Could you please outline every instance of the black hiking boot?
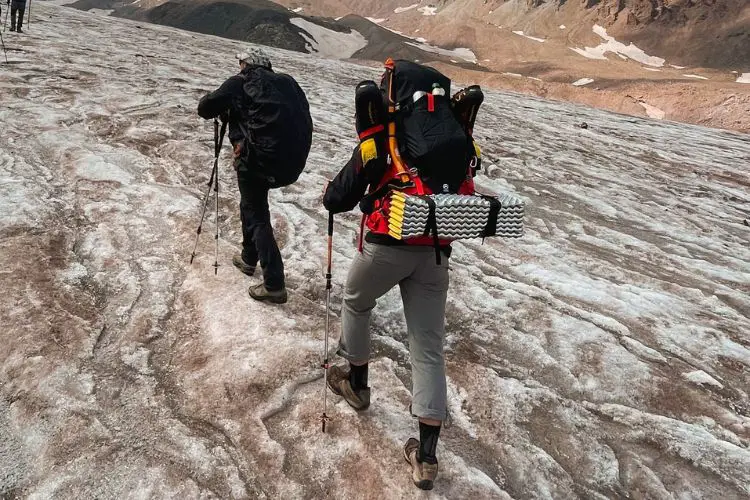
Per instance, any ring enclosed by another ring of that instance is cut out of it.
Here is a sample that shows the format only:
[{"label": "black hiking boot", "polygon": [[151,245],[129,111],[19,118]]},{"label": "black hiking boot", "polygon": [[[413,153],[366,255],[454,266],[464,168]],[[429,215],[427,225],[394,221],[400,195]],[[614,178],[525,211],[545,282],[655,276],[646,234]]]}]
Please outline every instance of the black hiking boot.
[{"label": "black hiking boot", "polygon": [[412,469],[412,478],[415,485],[422,490],[432,490],[438,473],[438,463],[432,464],[418,461],[418,453],[420,445],[420,441],[414,438],[409,438],[405,444],[404,449],[404,457],[407,463],[409,463]]},{"label": "black hiking boot", "polygon": [[256,266],[252,266],[246,263],[243,258],[241,254],[235,254],[232,259],[233,265],[244,274],[248,276],[253,276],[256,270]]},{"label": "black hiking boot", "polygon": [[10,30],[11,32],[15,32],[16,30],[14,26],[11,26]]},{"label": "black hiking boot", "polygon": [[283,304],[287,302],[288,298],[287,292],[285,288],[277,291],[271,291],[267,290],[264,284],[262,283],[250,287],[248,290],[250,297],[259,301],[267,301],[276,304]]},{"label": "black hiking boot", "polygon": [[342,396],[347,403],[353,408],[358,411],[366,410],[370,404],[370,389],[368,388],[355,391],[352,387],[349,378],[349,371],[339,366],[329,366],[327,376],[327,383],[332,392],[337,395]]}]

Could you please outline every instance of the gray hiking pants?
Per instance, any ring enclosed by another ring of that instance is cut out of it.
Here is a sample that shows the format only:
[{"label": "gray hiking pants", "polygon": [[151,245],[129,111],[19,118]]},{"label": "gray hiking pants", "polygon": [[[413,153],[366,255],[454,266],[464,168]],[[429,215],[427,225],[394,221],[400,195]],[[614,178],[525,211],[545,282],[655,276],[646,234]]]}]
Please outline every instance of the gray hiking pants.
[{"label": "gray hiking pants", "polygon": [[420,247],[390,246],[364,243],[363,252],[356,255],[349,272],[344,292],[342,311],[342,332],[339,344],[338,354],[351,362],[367,362],[370,356],[370,317],[377,300],[396,285],[400,287],[408,333],[408,338],[412,368],[412,412],[415,416],[443,421],[447,413],[447,396],[443,347],[445,332],[445,309],[449,282],[448,259],[443,254],[440,267],[436,264],[434,247]]}]

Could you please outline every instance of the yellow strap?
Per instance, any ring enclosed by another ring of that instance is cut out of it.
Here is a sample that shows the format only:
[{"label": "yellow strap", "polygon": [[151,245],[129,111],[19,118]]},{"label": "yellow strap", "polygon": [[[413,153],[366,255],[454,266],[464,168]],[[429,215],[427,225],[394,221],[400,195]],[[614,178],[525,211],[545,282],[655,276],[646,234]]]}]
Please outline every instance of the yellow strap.
[{"label": "yellow strap", "polygon": [[371,160],[378,158],[377,146],[374,138],[369,138],[360,144],[360,151],[362,159],[363,165],[365,165]]}]

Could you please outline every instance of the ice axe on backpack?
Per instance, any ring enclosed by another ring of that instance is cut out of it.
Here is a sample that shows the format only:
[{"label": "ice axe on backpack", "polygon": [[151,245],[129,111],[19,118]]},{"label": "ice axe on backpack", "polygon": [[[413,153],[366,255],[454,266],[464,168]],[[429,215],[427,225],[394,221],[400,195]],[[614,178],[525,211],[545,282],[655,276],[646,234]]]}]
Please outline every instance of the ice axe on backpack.
[{"label": "ice axe on backpack", "polygon": [[218,260],[219,226],[218,220],[219,206],[218,162],[224,136],[227,128],[227,121],[222,121],[221,129],[219,132],[219,123],[217,119],[214,119],[214,138],[215,154],[213,168],[207,185],[207,189],[203,201],[203,207],[200,222],[196,232],[196,237],[194,247],[190,259],[191,265],[196,255],[196,251],[199,238],[202,231],[202,226],[205,216],[209,197],[212,186],[215,193],[215,203],[216,207],[215,220],[215,260],[214,267],[216,276],[219,267]]}]

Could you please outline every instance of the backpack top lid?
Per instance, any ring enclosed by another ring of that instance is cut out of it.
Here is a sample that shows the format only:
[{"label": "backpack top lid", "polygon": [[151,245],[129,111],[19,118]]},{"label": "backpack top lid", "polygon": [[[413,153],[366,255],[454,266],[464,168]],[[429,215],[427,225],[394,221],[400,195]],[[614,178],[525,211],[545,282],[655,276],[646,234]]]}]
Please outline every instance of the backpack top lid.
[{"label": "backpack top lid", "polygon": [[[436,69],[406,60],[397,60],[393,62],[393,81],[396,103],[401,103],[412,99],[415,92],[421,91],[431,93],[434,88],[439,87],[443,89],[446,96],[450,96],[450,92],[451,80]],[[381,90],[387,92],[387,82],[384,77],[381,83]]]}]

